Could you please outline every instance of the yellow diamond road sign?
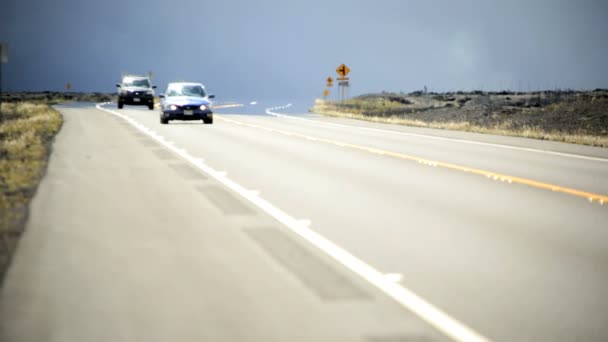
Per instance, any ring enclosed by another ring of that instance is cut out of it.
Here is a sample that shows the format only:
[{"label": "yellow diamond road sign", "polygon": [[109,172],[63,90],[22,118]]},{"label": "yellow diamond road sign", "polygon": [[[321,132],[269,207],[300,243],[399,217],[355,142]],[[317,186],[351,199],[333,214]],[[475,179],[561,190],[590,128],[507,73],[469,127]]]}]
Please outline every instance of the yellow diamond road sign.
[{"label": "yellow diamond road sign", "polygon": [[333,79],[332,77],[328,77],[326,81],[327,81],[327,86],[330,87],[333,85]]},{"label": "yellow diamond road sign", "polygon": [[336,70],[336,71],[340,76],[344,78],[345,77],[349,74],[350,70],[345,64],[341,64]]}]

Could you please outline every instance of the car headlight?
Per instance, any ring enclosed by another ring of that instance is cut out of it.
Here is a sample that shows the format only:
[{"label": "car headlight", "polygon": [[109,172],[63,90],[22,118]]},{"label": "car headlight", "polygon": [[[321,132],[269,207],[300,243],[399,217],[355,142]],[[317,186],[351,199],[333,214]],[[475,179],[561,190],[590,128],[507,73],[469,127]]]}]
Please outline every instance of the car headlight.
[{"label": "car headlight", "polygon": [[200,109],[204,111],[205,109],[206,111],[207,107],[206,105],[202,105],[201,104]]},{"label": "car headlight", "polygon": [[153,95],[153,91],[151,90],[147,90],[146,93],[148,95]]},{"label": "car headlight", "polygon": [[175,105],[171,105],[170,108],[172,110],[176,110],[177,108],[177,106]]}]

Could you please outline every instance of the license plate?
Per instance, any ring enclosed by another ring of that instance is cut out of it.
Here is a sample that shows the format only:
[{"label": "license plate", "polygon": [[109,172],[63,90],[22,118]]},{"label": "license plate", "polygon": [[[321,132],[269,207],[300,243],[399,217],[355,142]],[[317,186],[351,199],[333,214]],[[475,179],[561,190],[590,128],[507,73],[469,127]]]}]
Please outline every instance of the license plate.
[{"label": "license plate", "polygon": [[140,102],[140,98],[134,98],[133,101],[136,102]]},{"label": "license plate", "polygon": [[184,110],[184,115],[193,115],[193,110]]}]

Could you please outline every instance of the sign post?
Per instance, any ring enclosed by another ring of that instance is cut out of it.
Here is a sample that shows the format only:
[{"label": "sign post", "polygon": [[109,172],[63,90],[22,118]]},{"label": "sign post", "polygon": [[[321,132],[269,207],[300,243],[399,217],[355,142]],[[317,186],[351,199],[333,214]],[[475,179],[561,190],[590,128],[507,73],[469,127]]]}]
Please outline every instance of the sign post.
[{"label": "sign post", "polygon": [[8,47],[6,43],[0,43],[0,123],[4,121],[4,116],[2,112],[2,64],[4,64],[8,63]]},{"label": "sign post", "polygon": [[350,69],[344,64],[341,64],[336,70],[336,71],[340,77],[337,78],[338,82],[340,97],[340,101],[344,101],[348,95],[348,89],[350,85],[349,82],[349,78],[346,76],[350,73]]}]

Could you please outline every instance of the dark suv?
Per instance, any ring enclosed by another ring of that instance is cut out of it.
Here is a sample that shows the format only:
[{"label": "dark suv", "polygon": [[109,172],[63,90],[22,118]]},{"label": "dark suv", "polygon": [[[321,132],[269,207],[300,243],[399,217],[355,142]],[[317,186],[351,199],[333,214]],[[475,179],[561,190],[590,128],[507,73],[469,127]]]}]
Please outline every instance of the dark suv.
[{"label": "dark suv", "polygon": [[117,102],[119,110],[123,108],[124,104],[135,105],[147,105],[151,111],[154,107],[154,90],[157,86],[152,86],[149,78],[145,76],[136,76],[131,75],[127,76],[123,76],[122,83],[117,83],[118,91],[118,100]]}]

